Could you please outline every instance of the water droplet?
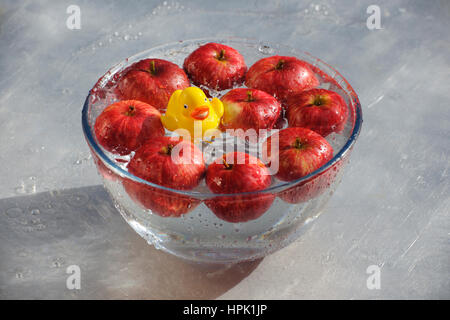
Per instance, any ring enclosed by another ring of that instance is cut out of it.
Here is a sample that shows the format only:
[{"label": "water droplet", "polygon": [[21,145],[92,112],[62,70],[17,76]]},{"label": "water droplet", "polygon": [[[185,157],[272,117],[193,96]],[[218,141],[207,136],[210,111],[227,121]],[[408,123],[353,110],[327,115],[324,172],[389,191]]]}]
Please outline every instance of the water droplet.
[{"label": "water droplet", "polygon": [[40,210],[36,208],[34,208],[30,210],[30,214],[33,215],[38,215],[40,214]]},{"label": "water droplet", "polygon": [[61,267],[65,264],[65,260],[62,258],[57,258],[53,259],[52,263],[52,267],[56,268],[60,268]]},{"label": "water droplet", "polygon": [[73,194],[75,195],[71,195],[67,200],[67,203],[72,206],[76,207],[80,207],[84,205],[89,201],[89,197],[85,194]]},{"label": "water droplet", "polygon": [[15,188],[15,192],[18,194],[25,194],[26,192],[25,183],[23,182],[21,182],[19,186]]},{"label": "water droplet", "polygon": [[262,53],[263,54],[272,54],[274,51],[274,49],[267,45],[261,45],[258,47],[258,51]]},{"label": "water droplet", "polygon": [[43,224],[39,224],[37,225],[36,225],[35,229],[39,231],[42,230],[44,230],[46,227],[47,226]]},{"label": "water droplet", "polygon": [[9,217],[11,218],[15,218],[19,216],[23,213],[22,209],[21,209],[17,207],[13,207],[6,210],[5,214]]},{"label": "water droplet", "polygon": [[128,35],[126,35],[122,38],[126,41],[128,41],[130,38],[130,36]]},{"label": "water droplet", "polygon": [[40,224],[41,221],[40,218],[33,218],[35,219],[31,219],[31,223],[35,225],[38,224]]},{"label": "water droplet", "polygon": [[117,32],[114,32],[114,36],[118,37],[119,36],[119,32],[115,31]]}]

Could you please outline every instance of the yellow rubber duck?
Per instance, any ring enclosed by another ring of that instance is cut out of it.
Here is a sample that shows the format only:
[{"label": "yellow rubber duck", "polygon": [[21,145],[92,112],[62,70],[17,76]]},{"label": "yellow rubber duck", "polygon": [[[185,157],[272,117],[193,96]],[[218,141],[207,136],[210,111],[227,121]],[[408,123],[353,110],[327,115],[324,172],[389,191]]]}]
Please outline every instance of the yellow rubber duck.
[{"label": "yellow rubber duck", "polygon": [[196,87],[189,87],[183,90],[178,90],[174,91],[169,100],[166,112],[161,118],[164,127],[170,131],[174,131],[178,129],[184,129],[189,132],[192,140],[197,140],[200,138],[206,138],[205,132],[210,129],[208,137],[211,137],[212,129],[216,129],[224,112],[224,108],[222,102],[216,98],[209,100],[201,89]]}]

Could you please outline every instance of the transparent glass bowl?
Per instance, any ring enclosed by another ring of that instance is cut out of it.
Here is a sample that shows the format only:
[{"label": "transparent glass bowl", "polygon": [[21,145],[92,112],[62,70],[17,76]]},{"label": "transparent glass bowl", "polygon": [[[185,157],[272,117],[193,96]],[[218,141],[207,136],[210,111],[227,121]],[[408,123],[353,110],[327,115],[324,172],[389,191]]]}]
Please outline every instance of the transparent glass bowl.
[{"label": "transparent glass bowl", "polygon": [[[289,47],[236,38],[206,39],[182,41],[153,48],[128,58],[112,68],[100,79],[87,96],[82,113],[82,125],[84,134],[105,187],[111,196],[117,209],[132,228],[150,244],[179,257],[199,262],[230,263],[261,258],[287,245],[298,238],[320,214],[339,183],[362,124],[362,111],[357,95],[347,81],[332,67],[309,54]],[[294,56],[310,63],[321,80],[321,87],[338,92],[345,100],[349,109],[349,116],[344,130],[341,134],[328,136],[327,139],[335,149],[333,158],[323,166],[309,175],[295,181],[279,183],[259,192],[220,195],[204,192],[175,190],[150,183],[127,172],[124,165],[116,161],[98,143],[93,130],[96,118],[106,106],[116,100],[108,85],[117,78],[121,71],[138,61],[147,58],[158,58],[168,60],[182,66],[185,57],[199,46],[209,42],[217,42],[232,46],[244,56],[247,66],[264,57],[275,55]],[[258,208],[269,208],[258,218],[245,222],[228,222],[215,215],[212,211],[220,211],[220,206],[231,208],[244,206],[246,210],[258,215]],[[185,213],[178,217],[166,217],[172,212]]]}]

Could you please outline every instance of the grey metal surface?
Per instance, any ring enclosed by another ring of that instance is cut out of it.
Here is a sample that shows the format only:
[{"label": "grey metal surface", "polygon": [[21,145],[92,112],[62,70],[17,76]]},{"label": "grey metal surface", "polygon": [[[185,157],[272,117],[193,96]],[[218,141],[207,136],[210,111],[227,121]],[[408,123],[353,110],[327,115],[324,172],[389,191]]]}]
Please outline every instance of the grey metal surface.
[{"label": "grey metal surface", "polygon": [[[229,1],[218,3],[209,1],[163,2],[149,1],[105,2],[78,1],[81,11],[81,30],[68,30],[66,25],[68,1],[7,1],[0,2],[0,162],[0,298],[288,298],[450,298],[450,199],[449,195],[450,117],[448,82],[450,78],[450,3],[446,1],[299,1]],[[80,111],[87,91],[110,66],[128,56],[147,48],[177,40],[228,35],[252,38],[286,44],[309,52],[336,67],[349,81],[358,93],[363,107],[364,125],[343,180],[324,213],[301,239],[288,247],[258,262],[230,267],[209,267],[190,264],[156,250],[132,232],[111,204],[100,183],[81,132]],[[81,290],[67,290],[66,267],[73,264],[81,267]],[[366,25],[367,7],[373,3],[381,8],[381,30],[369,30]],[[370,264],[380,266],[381,289],[369,290],[366,284]]]},{"label": "grey metal surface", "polygon": [[[192,264],[169,255],[150,246],[127,225],[111,203],[110,198],[102,186],[92,186],[55,192],[42,193],[31,196],[17,197],[0,200],[2,211],[0,230],[0,297],[4,299],[161,299],[210,299],[218,297],[244,278],[258,265],[259,261],[231,266],[205,266]],[[80,289],[67,289],[66,281],[73,273],[66,270],[73,265],[80,267]]]}]

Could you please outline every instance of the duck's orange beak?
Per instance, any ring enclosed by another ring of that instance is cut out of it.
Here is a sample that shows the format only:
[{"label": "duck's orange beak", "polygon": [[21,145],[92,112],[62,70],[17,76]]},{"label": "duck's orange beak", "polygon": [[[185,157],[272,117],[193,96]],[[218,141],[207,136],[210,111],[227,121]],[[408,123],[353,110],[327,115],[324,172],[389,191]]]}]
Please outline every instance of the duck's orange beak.
[{"label": "duck's orange beak", "polygon": [[202,120],[206,119],[209,115],[209,107],[207,106],[201,106],[196,108],[191,112],[190,116],[195,119],[198,120]]}]

